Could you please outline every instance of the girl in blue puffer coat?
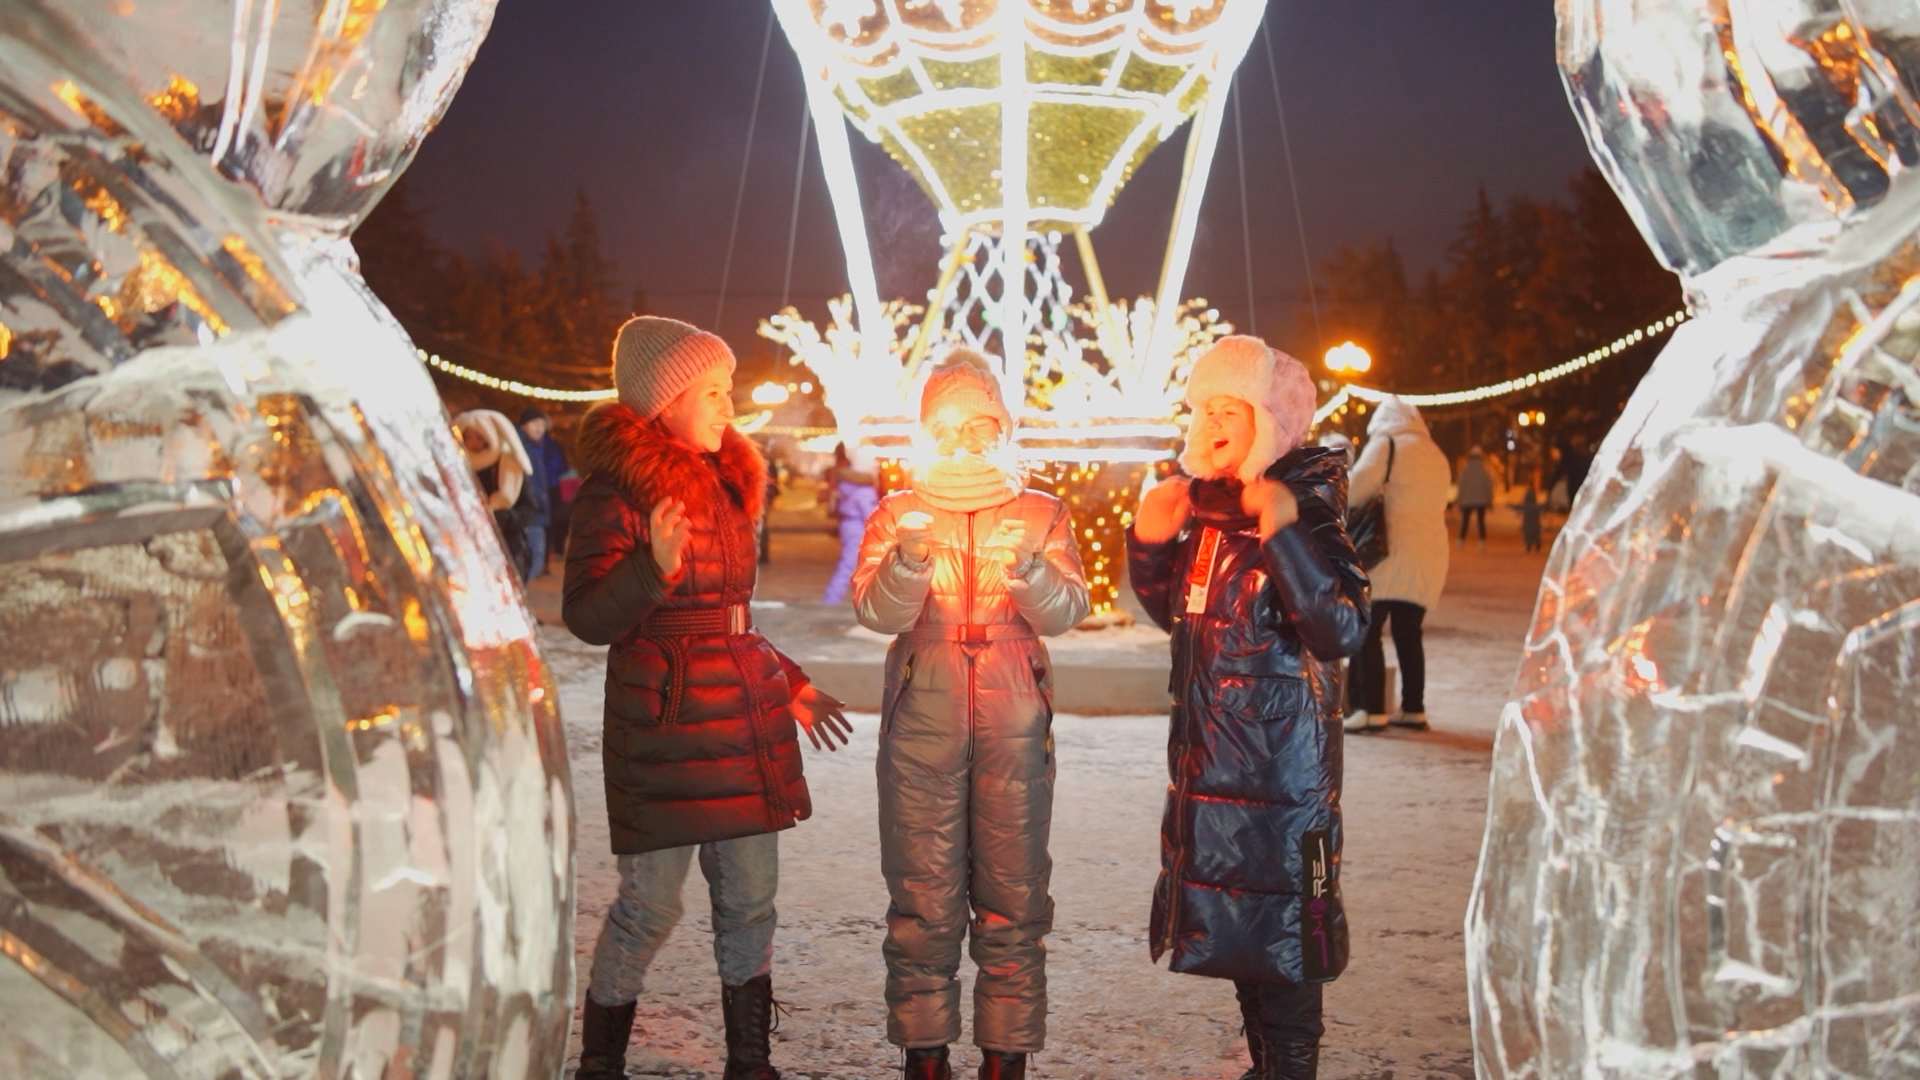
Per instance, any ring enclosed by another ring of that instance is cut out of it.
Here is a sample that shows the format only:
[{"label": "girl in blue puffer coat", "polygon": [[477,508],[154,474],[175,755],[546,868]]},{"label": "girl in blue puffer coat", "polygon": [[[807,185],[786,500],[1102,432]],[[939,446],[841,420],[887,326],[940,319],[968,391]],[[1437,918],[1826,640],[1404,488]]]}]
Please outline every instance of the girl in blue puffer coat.
[{"label": "girl in blue puffer coat", "polygon": [[1333,664],[1361,648],[1368,624],[1368,581],[1345,531],[1346,461],[1338,449],[1303,446],[1315,406],[1312,382],[1300,362],[1253,337],[1224,338],[1197,361],[1186,394],[1195,415],[1181,462],[1187,474],[1146,494],[1128,538],[1131,584],[1150,617],[1172,635],[1173,687],[1169,760],[1172,783],[1162,837],[1163,869],[1153,900],[1151,948],[1154,959],[1169,953],[1174,971],[1234,979],[1254,1065],[1242,1080],[1311,1080],[1317,1070],[1322,988],[1346,967],[1347,929],[1339,892],[1341,731]]}]

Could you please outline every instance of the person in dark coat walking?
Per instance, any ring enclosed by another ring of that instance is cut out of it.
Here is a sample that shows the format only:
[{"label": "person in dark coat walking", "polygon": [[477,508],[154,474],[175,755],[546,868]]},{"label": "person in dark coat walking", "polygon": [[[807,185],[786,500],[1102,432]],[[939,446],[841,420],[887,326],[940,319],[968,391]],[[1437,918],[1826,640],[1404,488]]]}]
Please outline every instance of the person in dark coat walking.
[{"label": "person in dark coat walking", "polygon": [[551,418],[537,406],[528,406],[521,411],[518,422],[524,444],[536,474],[540,476],[544,518],[542,523],[543,537],[547,550],[537,556],[542,569],[536,569],[532,576],[540,576],[546,564],[546,554],[563,552],[568,523],[566,513],[568,503],[563,494],[561,484],[570,469],[565,452],[553,434]]},{"label": "person in dark coat walking", "polygon": [[757,573],[755,537],[765,498],[766,464],[757,447],[731,427],[733,356],[721,338],[672,320],[642,316],[623,325],[613,353],[618,402],[596,406],[582,421],[577,449],[587,476],[576,499],[563,591],[563,619],[570,630],[590,644],[609,645],[603,747],[609,828],[621,885],[594,951],[584,1016],[579,1080],[621,1079],[635,1008],[647,969],[681,914],[682,886],[695,855],[710,887],[727,1047],[726,1080],[779,1080],[770,1060],[771,975],[779,833],[811,815],[795,721],[818,747],[845,743],[849,729],[836,701],[813,688],[801,670],[752,628],[749,605]]},{"label": "person in dark coat walking", "polygon": [[1564,482],[1566,497],[1570,506],[1591,471],[1593,456],[1586,448],[1586,442],[1583,436],[1576,434],[1557,439],[1558,460],[1554,470],[1545,482],[1549,491],[1558,483]]},{"label": "person in dark coat walking", "polygon": [[1464,550],[1469,531],[1469,523],[1477,516],[1480,549],[1484,551],[1486,546],[1486,514],[1494,501],[1494,481],[1486,465],[1484,450],[1475,445],[1470,450],[1458,476],[1456,502],[1461,516],[1459,541],[1460,547]]},{"label": "person in dark coat walking", "polygon": [[1173,971],[1234,980],[1253,1064],[1243,1080],[1309,1080],[1316,1075],[1322,1020],[1322,990],[1348,963],[1347,925],[1340,898],[1342,738],[1334,663],[1360,649],[1368,623],[1368,581],[1345,530],[1346,464],[1339,449],[1302,446],[1314,407],[1313,383],[1300,362],[1248,336],[1219,341],[1195,364],[1186,396],[1196,415],[1181,462],[1190,475],[1165,482],[1144,496],[1127,541],[1132,586],[1149,616],[1172,635],[1173,667],[1169,764],[1172,781],[1162,835],[1162,872],[1153,897],[1150,946],[1154,960],[1170,952]]},{"label": "person in dark coat walking", "polygon": [[551,476],[539,447],[539,439],[549,423],[543,413],[530,421],[527,414],[539,410],[523,410],[516,434],[526,455],[530,469],[523,490],[530,506],[523,524],[530,560],[526,575],[527,582],[545,574],[548,562],[551,515]]}]

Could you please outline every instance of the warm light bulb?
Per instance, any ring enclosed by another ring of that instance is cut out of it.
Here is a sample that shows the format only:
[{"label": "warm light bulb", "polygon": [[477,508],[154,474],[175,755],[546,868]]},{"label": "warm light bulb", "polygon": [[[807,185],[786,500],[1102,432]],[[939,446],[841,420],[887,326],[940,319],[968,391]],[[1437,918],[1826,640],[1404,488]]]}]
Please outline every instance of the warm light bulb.
[{"label": "warm light bulb", "polygon": [[1372,363],[1370,355],[1365,349],[1350,340],[1328,350],[1324,363],[1328,371],[1336,373],[1362,373],[1370,370]]},{"label": "warm light bulb", "polygon": [[757,405],[764,407],[777,406],[783,404],[789,400],[791,393],[788,388],[779,384],[768,382],[755,387],[751,395],[752,401]]}]

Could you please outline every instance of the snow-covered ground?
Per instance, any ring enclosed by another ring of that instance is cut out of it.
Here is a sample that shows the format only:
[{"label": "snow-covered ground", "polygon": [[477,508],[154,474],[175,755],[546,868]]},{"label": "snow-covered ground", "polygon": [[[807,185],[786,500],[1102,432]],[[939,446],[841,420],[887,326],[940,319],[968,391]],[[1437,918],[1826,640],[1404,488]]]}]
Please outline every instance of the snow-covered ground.
[{"label": "snow-covered ground", "polygon": [[[1491,734],[1513,676],[1544,557],[1521,554],[1512,513],[1501,513],[1490,551],[1455,551],[1447,597],[1428,621],[1430,733],[1348,738],[1346,774],[1347,839],[1342,883],[1353,930],[1352,965],[1329,990],[1323,1078],[1472,1077],[1461,924],[1481,840]],[[1053,837],[1056,930],[1048,940],[1051,1007],[1049,1048],[1029,1070],[1037,1078],[1162,1080],[1239,1077],[1246,1061],[1231,984],[1169,973],[1148,963],[1145,928],[1165,783],[1165,717],[1061,717],[1055,722],[1060,766]],[[858,715],[854,744],[836,754],[806,751],[816,814],[783,837],[775,991],[793,1007],[776,1036],[775,1062],[790,1079],[878,1080],[894,1076],[899,1053],[885,1043],[880,947],[886,898],[879,871],[873,764],[877,719]],[[632,1077],[718,1078],[724,1058],[705,894],[696,869],[688,886],[688,918],[660,957],[642,1000],[630,1065]],[[600,759],[602,653],[549,626],[542,641],[559,674],[579,808],[579,960],[582,979],[615,882],[605,821]],[[805,578],[797,596],[825,577],[821,545],[776,538],[775,576]],[[976,1052],[958,1047],[956,1075],[971,1075]]]}]

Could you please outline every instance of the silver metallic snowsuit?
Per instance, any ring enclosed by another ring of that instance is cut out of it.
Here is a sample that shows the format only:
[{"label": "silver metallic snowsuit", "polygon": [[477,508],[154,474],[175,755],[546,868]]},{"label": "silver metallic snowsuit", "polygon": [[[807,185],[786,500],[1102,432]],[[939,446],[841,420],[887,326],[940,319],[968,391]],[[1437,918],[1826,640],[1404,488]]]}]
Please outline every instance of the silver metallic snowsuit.
[{"label": "silver metallic snowsuit", "polygon": [[[1059,499],[1030,490],[999,506],[968,513],[939,511],[911,491],[888,496],[870,519],[852,589],[857,616],[871,630],[900,635],[889,649],[878,761],[882,863],[891,898],[885,946],[889,1041],[908,1048],[952,1044],[960,1035],[958,968],[971,905],[970,952],[978,967],[974,993],[974,1043],[1008,1052],[1038,1052],[1045,1041],[1046,1004],[1043,937],[1051,928],[1049,835],[1054,777],[1050,662],[1038,638],[1068,631],[1088,615],[1089,601],[1069,514]],[[1010,572],[984,547],[1002,521],[1016,516],[1041,543],[1031,562]],[[895,544],[899,517],[915,509],[932,515],[933,550],[925,565],[911,566]]]}]

